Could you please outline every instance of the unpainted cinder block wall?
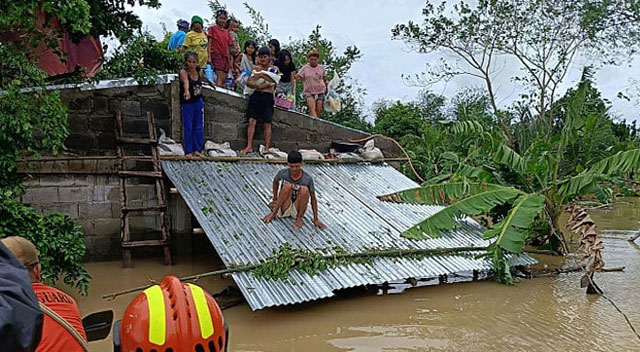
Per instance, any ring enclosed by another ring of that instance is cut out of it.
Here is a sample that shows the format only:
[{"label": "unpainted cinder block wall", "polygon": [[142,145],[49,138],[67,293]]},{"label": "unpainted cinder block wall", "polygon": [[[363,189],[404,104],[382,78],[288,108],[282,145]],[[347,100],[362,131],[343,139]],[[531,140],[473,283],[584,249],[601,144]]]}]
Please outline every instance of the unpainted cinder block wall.
[{"label": "unpainted cinder block wall", "polygon": [[[61,97],[68,109],[70,135],[66,142],[67,153],[62,156],[26,160],[20,164],[20,169],[25,175],[26,192],[21,199],[44,213],[58,212],[67,215],[82,226],[87,252],[86,260],[107,260],[120,258],[120,217],[118,163],[116,158],[115,115],[118,109],[122,115],[125,133],[133,137],[148,137],[146,113],[152,111],[158,128],[162,128],[168,136],[180,141],[181,128],[178,84],[175,80],[170,85],[119,87],[93,90],[67,89],[60,90]],[[273,124],[273,146],[285,151],[300,149],[315,149],[326,153],[332,140],[346,140],[367,137],[365,133],[302,114],[276,109]],[[245,147],[247,122],[245,116],[246,100],[242,97],[205,89],[205,139],[217,142],[229,142],[235,150]],[[190,214],[180,196],[168,195],[174,241],[174,251],[184,253],[190,250],[192,224]],[[128,187],[131,206],[156,205],[157,201],[154,185],[148,181],[141,180]],[[158,231],[161,224],[156,212],[131,215],[131,226],[133,234]],[[376,143],[387,156],[397,156],[398,150],[387,141],[377,139]],[[255,148],[262,143],[262,130],[260,126],[256,132]],[[143,168],[145,163],[129,165],[135,168]]]}]

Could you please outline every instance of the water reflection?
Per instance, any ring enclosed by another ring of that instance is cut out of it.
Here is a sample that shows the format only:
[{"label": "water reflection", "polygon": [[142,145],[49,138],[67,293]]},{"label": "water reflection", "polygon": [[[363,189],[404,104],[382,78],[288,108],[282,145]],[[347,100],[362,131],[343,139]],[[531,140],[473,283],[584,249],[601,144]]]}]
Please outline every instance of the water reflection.
[{"label": "water reflection", "polygon": [[[556,277],[525,280],[512,287],[486,282],[462,283],[407,289],[404,293],[391,295],[357,294],[305,304],[252,312],[246,304],[227,309],[224,313],[231,327],[231,351],[501,351],[640,351],[640,346],[621,315],[605,300],[597,296],[587,296],[579,286],[579,272]],[[640,227],[640,201],[627,198],[610,209],[591,212],[605,238],[604,257],[608,267],[626,266],[625,272],[604,273],[595,275],[599,286],[626,312],[633,323],[640,328],[640,309],[637,286],[640,281],[640,249],[628,243],[625,239]],[[89,298],[78,298],[83,314],[112,306],[117,317],[121,315],[132,294],[108,303],[98,297],[104,293],[145,283],[147,277],[160,278],[166,271],[180,275],[213,269],[218,265],[205,258],[195,258],[169,269],[161,265],[159,260],[135,260],[135,270],[120,270],[119,262],[91,263],[87,267],[94,277]],[[230,284],[229,280],[207,279],[198,283],[210,291],[217,291]],[[110,342],[99,342],[91,345],[94,351],[110,351]]]}]

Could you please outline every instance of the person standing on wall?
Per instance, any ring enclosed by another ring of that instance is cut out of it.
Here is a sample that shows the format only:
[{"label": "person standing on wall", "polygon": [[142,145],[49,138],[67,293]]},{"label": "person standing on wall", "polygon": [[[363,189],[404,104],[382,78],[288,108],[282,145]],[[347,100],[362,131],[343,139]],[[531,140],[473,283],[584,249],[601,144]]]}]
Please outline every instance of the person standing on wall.
[{"label": "person standing on wall", "polygon": [[293,85],[292,85],[294,73],[296,70],[295,63],[293,62],[291,53],[285,49],[280,51],[279,59],[276,61],[276,65],[282,75],[279,84],[285,94],[285,95],[292,94],[296,94],[293,90]]},{"label": "person standing on wall", "polygon": [[253,146],[253,138],[257,122],[262,122],[264,126],[265,153],[269,153],[271,138],[271,125],[273,116],[275,87],[279,79],[277,67],[269,65],[269,48],[263,47],[258,50],[257,57],[257,61],[252,74],[247,81],[247,87],[254,90],[249,97],[248,105],[246,115],[249,120],[247,131],[247,146],[239,152],[245,154],[252,152]]},{"label": "person standing on wall", "polygon": [[229,52],[229,46],[233,44],[232,38],[229,32],[225,27],[227,20],[227,12],[221,9],[216,12],[215,17],[216,25],[209,28],[207,35],[209,38],[208,50],[209,56],[209,61],[214,68],[216,76],[216,85],[220,87],[224,87],[225,80],[232,66],[232,59]]},{"label": "person standing on wall", "polygon": [[295,80],[303,80],[303,92],[309,111],[309,115],[316,117],[321,116],[327,87],[327,77],[325,67],[319,64],[320,56],[318,50],[312,49],[307,54],[308,64],[304,65],[300,71],[300,72],[294,75]]},{"label": "person standing on wall", "polygon": [[192,17],[191,24],[191,29],[186,35],[183,46],[183,51],[191,51],[197,54],[198,58],[199,58],[198,65],[200,69],[203,69],[209,60],[208,55],[208,42],[206,34],[203,31],[203,22],[202,18],[196,15]]},{"label": "person standing on wall", "polygon": [[39,264],[38,253],[35,245],[25,238],[17,236],[11,236],[0,240],[9,249],[27,270],[34,291],[44,315],[41,340],[35,352],[47,352],[60,351],[71,352],[88,351],[86,334],[83,328],[79,311],[76,301],[66,293],[53,287],[41,283],[41,265]]},{"label": "person standing on wall", "polygon": [[187,158],[195,156],[203,156],[202,152],[204,142],[203,109],[202,84],[203,80],[214,86],[204,75],[198,64],[199,61],[197,53],[189,51],[185,55],[185,59],[184,68],[180,70],[179,74],[180,82],[180,94],[184,151]]},{"label": "person standing on wall", "polygon": [[168,42],[168,50],[178,50],[183,51],[184,49],[183,45],[185,40],[186,34],[189,29],[189,24],[186,20],[180,19],[177,23],[178,30],[171,36]]},{"label": "person standing on wall", "polygon": [[269,62],[270,65],[275,66],[277,65],[278,57],[279,59],[281,49],[279,41],[276,39],[271,39],[268,44],[268,47],[270,51]]}]

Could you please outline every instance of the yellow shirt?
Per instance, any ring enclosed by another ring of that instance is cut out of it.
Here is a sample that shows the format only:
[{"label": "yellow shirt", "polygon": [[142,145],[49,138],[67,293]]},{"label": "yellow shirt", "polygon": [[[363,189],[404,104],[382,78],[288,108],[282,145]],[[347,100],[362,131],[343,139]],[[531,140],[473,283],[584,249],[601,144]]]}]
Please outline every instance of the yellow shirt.
[{"label": "yellow shirt", "polygon": [[193,51],[198,54],[200,68],[204,68],[206,65],[208,60],[208,56],[207,43],[208,43],[206,33],[202,32],[189,31],[186,35],[183,45],[187,48],[187,51]]}]

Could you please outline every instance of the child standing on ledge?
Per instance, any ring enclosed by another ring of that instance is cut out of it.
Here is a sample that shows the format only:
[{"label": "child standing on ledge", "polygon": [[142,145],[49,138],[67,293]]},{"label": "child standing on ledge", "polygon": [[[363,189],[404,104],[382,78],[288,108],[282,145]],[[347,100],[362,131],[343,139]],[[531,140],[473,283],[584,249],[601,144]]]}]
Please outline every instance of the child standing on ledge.
[{"label": "child standing on ledge", "polygon": [[214,86],[203,74],[198,64],[198,55],[194,52],[190,51],[185,54],[185,59],[184,68],[180,70],[179,74],[180,82],[180,95],[184,151],[187,158],[195,156],[203,156],[202,152],[204,140],[203,121],[203,108],[202,85],[203,80]]}]

